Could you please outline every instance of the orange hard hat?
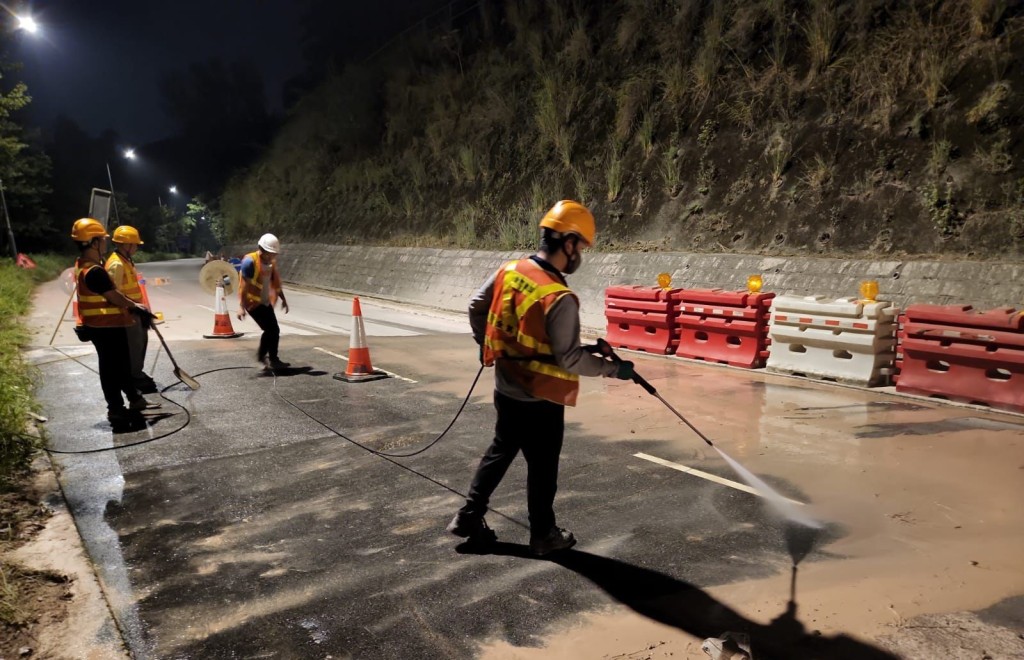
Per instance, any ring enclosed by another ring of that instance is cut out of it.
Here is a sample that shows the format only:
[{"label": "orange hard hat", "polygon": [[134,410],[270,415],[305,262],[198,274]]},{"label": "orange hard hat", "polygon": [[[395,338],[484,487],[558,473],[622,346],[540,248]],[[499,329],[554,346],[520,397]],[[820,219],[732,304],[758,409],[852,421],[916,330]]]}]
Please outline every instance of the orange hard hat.
[{"label": "orange hard hat", "polygon": [[136,228],[126,225],[119,225],[114,231],[112,239],[114,243],[120,243],[141,245],[143,244],[138,231]]},{"label": "orange hard hat", "polygon": [[104,227],[98,220],[91,218],[82,218],[74,222],[71,234],[72,239],[79,242],[86,242],[98,237],[105,237],[109,236]]},{"label": "orange hard hat", "polygon": [[570,200],[562,200],[557,203],[545,214],[540,223],[540,227],[563,233],[569,233],[578,235],[589,245],[593,245],[596,235],[596,229],[594,216],[587,208],[578,202]]}]

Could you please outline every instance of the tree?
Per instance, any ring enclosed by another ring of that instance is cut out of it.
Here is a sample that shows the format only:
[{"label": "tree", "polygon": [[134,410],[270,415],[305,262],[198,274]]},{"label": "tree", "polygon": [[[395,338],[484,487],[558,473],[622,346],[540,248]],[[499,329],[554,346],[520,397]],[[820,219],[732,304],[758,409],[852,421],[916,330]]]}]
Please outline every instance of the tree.
[{"label": "tree", "polygon": [[[26,130],[18,119],[21,111],[32,101],[24,82],[11,82],[11,73],[17,70],[17,66],[0,59],[0,172],[13,231],[21,251],[38,249],[45,246],[55,238],[56,229],[49,214],[45,210],[44,201],[49,192],[50,160],[34,141],[36,135]],[[10,254],[9,248],[4,254]]]},{"label": "tree", "polygon": [[204,253],[205,251],[218,252],[224,244],[226,239],[224,224],[222,216],[219,211],[215,210],[202,201],[197,199],[189,202],[185,216],[192,225],[190,237],[192,250],[194,254]]}]

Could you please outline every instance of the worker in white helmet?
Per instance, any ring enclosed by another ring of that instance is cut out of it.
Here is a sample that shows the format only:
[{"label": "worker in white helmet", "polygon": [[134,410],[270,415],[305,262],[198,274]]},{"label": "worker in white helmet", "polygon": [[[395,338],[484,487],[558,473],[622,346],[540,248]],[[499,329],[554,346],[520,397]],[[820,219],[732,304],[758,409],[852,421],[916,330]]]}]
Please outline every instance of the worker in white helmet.
[{"label": "worker in white helmet", "polygon": [[289,308],[283,292],[281,280],[276,262],[280,247],[278,237],[268,233],[259,238],[257,251],[247,254],[242,261],[239,272],[240,279],[239,284],[240,308],[238,314],[239,321],[245,318],[247,312],[263,331],[260,342],[257,356],[267,369],[278,369],[291,366],[280,360],[278,354],[280,330],[274,309],[276,302],[280,299],[284,313],[288,313]]}]

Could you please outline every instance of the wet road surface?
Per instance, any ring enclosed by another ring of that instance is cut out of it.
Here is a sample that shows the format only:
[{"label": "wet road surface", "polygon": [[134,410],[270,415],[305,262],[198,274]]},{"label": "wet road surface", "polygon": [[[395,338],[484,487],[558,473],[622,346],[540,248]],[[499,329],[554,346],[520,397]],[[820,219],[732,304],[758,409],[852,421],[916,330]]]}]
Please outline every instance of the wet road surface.
[{"label": "wet road surface", "polygon": [[[579,407],[568,412],[556,513],[581,541],[575,549],[546,561],[526,556],[525,467],[517,460],[495,495],[488,520],[501,541],[485,555],[468,552],[445,531],[494,426],[488,373],[450,434],[425,453],[386,460],[364,448],[402,454],[422,447],[449,423],[477,371],[476,350],[468,336],[434,316],[418,335],[409,317],[384,319],[403,326],[403,333],[370,334],[374,364],[404,377],[359,384],[337,382],[347,337],[296,331],[283,339],[282,354],[294,367],[275,379],[253,368],[254,335],[240,340],[187,341],[174,329],[176,308],[167,302],[167,329],[178,364],[194,375],[225,367],[245,367],[199,375],[203,388],[193,393],[174,385],[159,416],[149,429],[114,435],[104,420],[93,353],[75,344],[37,350],[51,448],[82,451],[139,442],[177,430],[165,438],[110,452],[55,456],[66,495],[125,637],[138,657],[211,658],[258,657],[526,657],[532,650],[550,657],[702,657],[697,640],[734,629],[750,632],[760,657],[893,658],[873,638],[892,631],[893,611],[904,621],[917,614],[994,608],[1009,626],[1022,611],[1024,538],[1024,419],[754,372],[637,356],[637,369],[723,449],[826,525],[819,534],[794,531],[757,497],[729,485],[738,478],[718,456],[636,385],[612,380],[584,379]],[[155,377],[171,386],[169,363],[160,355]],[[652,647],[645,656],[633,656],[638,640]],[[332,323],[312,317],[309,328]]]}]

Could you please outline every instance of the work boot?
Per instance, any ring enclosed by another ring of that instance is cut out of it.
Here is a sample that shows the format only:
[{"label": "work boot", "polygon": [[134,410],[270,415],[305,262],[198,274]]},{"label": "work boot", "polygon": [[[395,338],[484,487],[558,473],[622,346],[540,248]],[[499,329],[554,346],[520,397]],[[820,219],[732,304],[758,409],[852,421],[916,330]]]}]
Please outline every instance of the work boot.
[{"label": "work boot", "polygon": [[553,552],[570,548],[576,544],[576,540],[573,534],[568,530],[557,527],[552,527],[545,536],[535,536],[531,535],[530,546],[531,553],[536,556],[543,556]]},{"label": "work boot", "polygon": [[483,516],[469,513],[458,512],[446,528],[448,532],[459,537],[468,539],[471,543],[490,543],[497,540],[496,534],[488,526]]},{"label": "work boot", "polygon": [[161,407],[161,404],[148,402],[144,397],[140,397],[129,404],[129,411],[134,412],[140,412],[149,409],[157,409]]},{"label": "work boot", "polygon": [[277,357],[270,357],[267,361],[270,368],[275,369],[282,369],[290,367],[290,363],[282,361]]},{"label": "work boot", "polygon": [[153,379],[147,375],[143,375],[142,377],[134,379],[134,384],[141,394],[155,394],[158,390],[157,385]]},{"label": "work boot", "polygon": [[113,425],[130,423],[142,419],[137,411],[122,407],[120,408],[108,409],[107,419]]}]

